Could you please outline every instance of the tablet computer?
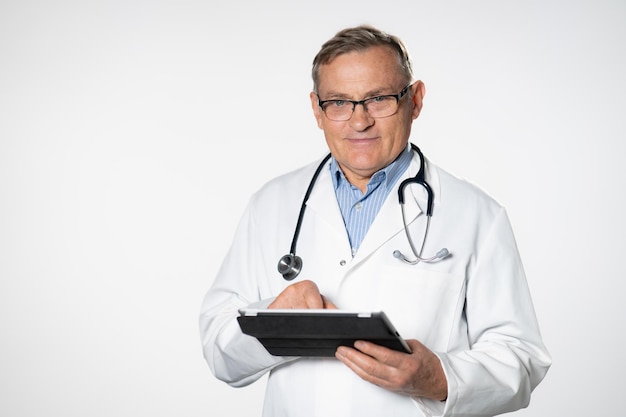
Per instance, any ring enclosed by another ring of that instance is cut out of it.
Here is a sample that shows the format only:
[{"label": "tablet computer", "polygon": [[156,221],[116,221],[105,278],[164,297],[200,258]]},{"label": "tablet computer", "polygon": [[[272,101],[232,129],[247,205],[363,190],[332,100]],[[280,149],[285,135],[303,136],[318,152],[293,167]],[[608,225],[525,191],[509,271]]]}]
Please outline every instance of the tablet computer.
[{"label": "tablet computer", "polygon": [[352,346],[356,340],[365,340],[403,352],[410,353],[410,348],[400,336],[384,312],[359,312],[329,309],[241,309],[238,321],[243,333],[256,337],[263,345],[270,354],[277,356],[319,356],[333,357],[337,348],[342,345]]}]

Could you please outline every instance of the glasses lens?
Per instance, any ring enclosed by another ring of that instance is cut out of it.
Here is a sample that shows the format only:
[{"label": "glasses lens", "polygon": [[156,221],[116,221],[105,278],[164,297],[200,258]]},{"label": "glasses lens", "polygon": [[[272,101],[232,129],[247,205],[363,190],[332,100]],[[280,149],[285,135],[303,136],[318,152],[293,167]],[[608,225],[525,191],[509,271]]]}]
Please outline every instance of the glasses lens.
[{"label": "glasses lens", "polygon": [[335,100],[324,103],[322,108],[328,118],[335,121],[344,121],[350,119],[353,112],[353,106],[351,102],[340,100]]},{"label": "glasses lens", "polygon": [[398,106],[398,102],[394,96],[383,96],[381,97],[375,97],[371,99],[366,101],[365,104],[368,114],[372,117],[376,118],[380,118],[387,117],[393,115],[396,111]]}]

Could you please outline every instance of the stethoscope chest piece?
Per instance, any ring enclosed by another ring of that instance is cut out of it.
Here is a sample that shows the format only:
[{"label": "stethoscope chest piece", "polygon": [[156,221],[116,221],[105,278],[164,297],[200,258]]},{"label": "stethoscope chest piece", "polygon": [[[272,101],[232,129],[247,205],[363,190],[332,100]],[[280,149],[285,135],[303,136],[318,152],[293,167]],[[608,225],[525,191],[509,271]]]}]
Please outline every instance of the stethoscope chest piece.
[{"label": "stethoscope chest piece", "polygon": [[300,272],[302,268],[302,260],[299,256],[292,254],[289,254],[282,256],[278,263],[278,272],[282,275],[285,280],[290,281],[294,279]]}]

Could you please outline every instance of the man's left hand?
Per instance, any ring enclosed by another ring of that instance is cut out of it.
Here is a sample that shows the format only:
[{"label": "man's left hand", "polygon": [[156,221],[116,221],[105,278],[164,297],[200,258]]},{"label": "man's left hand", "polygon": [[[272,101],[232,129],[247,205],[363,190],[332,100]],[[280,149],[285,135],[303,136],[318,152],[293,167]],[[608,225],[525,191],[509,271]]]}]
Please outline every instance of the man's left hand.
[{"label": "man's left hand", "polygon": [[447,381],[439,359],[433,352],[417,340],[406,340],[413,353],[409,354],[397,351],[365,341],[357,341],[353,347],[341,346],[337,349],[336,357],[363,379],[391,391],[415,397],[422,397],[444,401],[447,397]]}]

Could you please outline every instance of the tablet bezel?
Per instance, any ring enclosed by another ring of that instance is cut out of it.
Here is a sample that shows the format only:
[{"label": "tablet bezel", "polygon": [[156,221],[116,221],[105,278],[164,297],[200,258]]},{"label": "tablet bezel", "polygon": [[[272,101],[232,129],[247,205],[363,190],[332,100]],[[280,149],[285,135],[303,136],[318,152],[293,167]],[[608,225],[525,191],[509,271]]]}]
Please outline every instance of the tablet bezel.
[{"label": "tablet bezel", "polygon": [[240,316],[236,318],[243,333],[256,337],[263,345],[269,353],[275,356],[314,356],[333,357],[338,346],[352,346],[356,340],[366,340],[396,350],[407,353],[411,352],[407,343],[399,334],[391,322],[383,311],[363,312],[329,309],[239,309]]}]

